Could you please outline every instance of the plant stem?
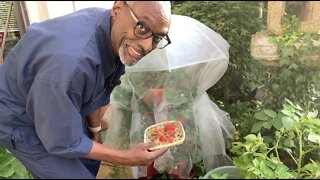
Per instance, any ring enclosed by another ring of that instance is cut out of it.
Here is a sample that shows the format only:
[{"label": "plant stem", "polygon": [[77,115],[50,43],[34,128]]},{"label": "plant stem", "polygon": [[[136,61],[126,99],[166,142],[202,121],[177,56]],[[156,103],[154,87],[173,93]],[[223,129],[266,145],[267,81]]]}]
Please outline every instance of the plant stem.
[{"label": "plant stem", "polygon": [[292,158],[296,165],[298,165],[298,163],[296,159],[294,158],[292,154],[286,151],[290,156]]},{"label": "plant stem", "polygon": [[280,140],[283,134],[283,130],[281,130],[279,137],[277,140],[275,147],[275,150],[278,161],[281,162],[280,157],[279,159],[278,147]]},{"label": "plant stem", "polygon": [[298,174],[297,178],[300,179],[301,167],[302,160],[303,156],[304,152],[303,154],[302,143],[302,133],[299,131],[297,131],[298,138],[299,142],[299,152],[298,167]]},{"label": "plant stem", "polygon": [[314,150],[319,149],[320,149],[320,145],[319,147],[317,147],[310,149],[306,151],[305,151],[303,155],[304,155]]},{"label": "plant stem", "polygon": [[270,148],[266,154],[268,155],[273,149],[276,149],[273,147],[271,148]]}]

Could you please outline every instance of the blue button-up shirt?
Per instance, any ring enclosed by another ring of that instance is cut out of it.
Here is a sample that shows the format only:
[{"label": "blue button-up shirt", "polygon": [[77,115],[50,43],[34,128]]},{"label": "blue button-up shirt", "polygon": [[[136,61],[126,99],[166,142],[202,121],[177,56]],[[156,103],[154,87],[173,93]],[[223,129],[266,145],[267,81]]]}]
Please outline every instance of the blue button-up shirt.
[{"label": "blue button-up shirt", "polygon": [[82,157],[91,151],[93,142],[87,135],[87,125],[86,119],[89,114],[98,108],[109,103],[111,90],[120,83],[119,77],[124,73],[124,66],[112,51],[110,36],[110,10],[95,8],[89,8],[68,15],[33,24],[29,27],[27,32],[5,58],[4,64],[0,66],[0,144],[9,147],[16,138],[14,130],[19,128],[19,136],[24,142],[31,145],[41,143],[49,153],[67,157]]}]

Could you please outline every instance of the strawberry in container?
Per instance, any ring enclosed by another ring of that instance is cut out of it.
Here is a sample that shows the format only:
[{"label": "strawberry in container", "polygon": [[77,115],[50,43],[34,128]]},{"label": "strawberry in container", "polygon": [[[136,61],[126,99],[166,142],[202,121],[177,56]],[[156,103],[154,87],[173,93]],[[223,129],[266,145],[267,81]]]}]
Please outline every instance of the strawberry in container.
[{"label": "strawberry in container", "polygon": [[185,132],[183,126],[180,121],[166,121],[161,123],[160,123],[150,126],[145,130],[144,137],[144,142],[146,143],[150,142],[155,141],[159,142],[157,146],[148,149],[152,151],[163,148],[168,147],[179,145],[183,143],[185,138]]}]

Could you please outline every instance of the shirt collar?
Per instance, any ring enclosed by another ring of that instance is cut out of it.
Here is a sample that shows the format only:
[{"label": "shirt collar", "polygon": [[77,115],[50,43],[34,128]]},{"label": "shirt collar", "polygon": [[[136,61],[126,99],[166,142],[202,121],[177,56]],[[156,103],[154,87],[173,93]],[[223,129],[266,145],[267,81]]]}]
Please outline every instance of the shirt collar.
[{"label": "shirt collar", "polygon": [[111,38],[111,10],[106,10],[103,14],[98,21],[97,28],[97,36],[96,36],[99,47],[100,54],[102,67],[104,72],[105,78],[109,76],[114,71],[119,60],[119,58],[114,55],[112,47]]}]

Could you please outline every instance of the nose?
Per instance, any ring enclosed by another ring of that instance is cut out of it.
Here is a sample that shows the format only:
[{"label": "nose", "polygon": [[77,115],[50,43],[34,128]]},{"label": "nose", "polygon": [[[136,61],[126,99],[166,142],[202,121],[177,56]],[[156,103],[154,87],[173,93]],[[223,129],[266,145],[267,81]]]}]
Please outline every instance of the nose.
[{"label": "nose", "polygon": [[148,53],[152,51],[154,49],[153,44],[153,36],[150,37],[146,39],[140,39],[140,40],[139,44],[143,47],[146,53]]}]

